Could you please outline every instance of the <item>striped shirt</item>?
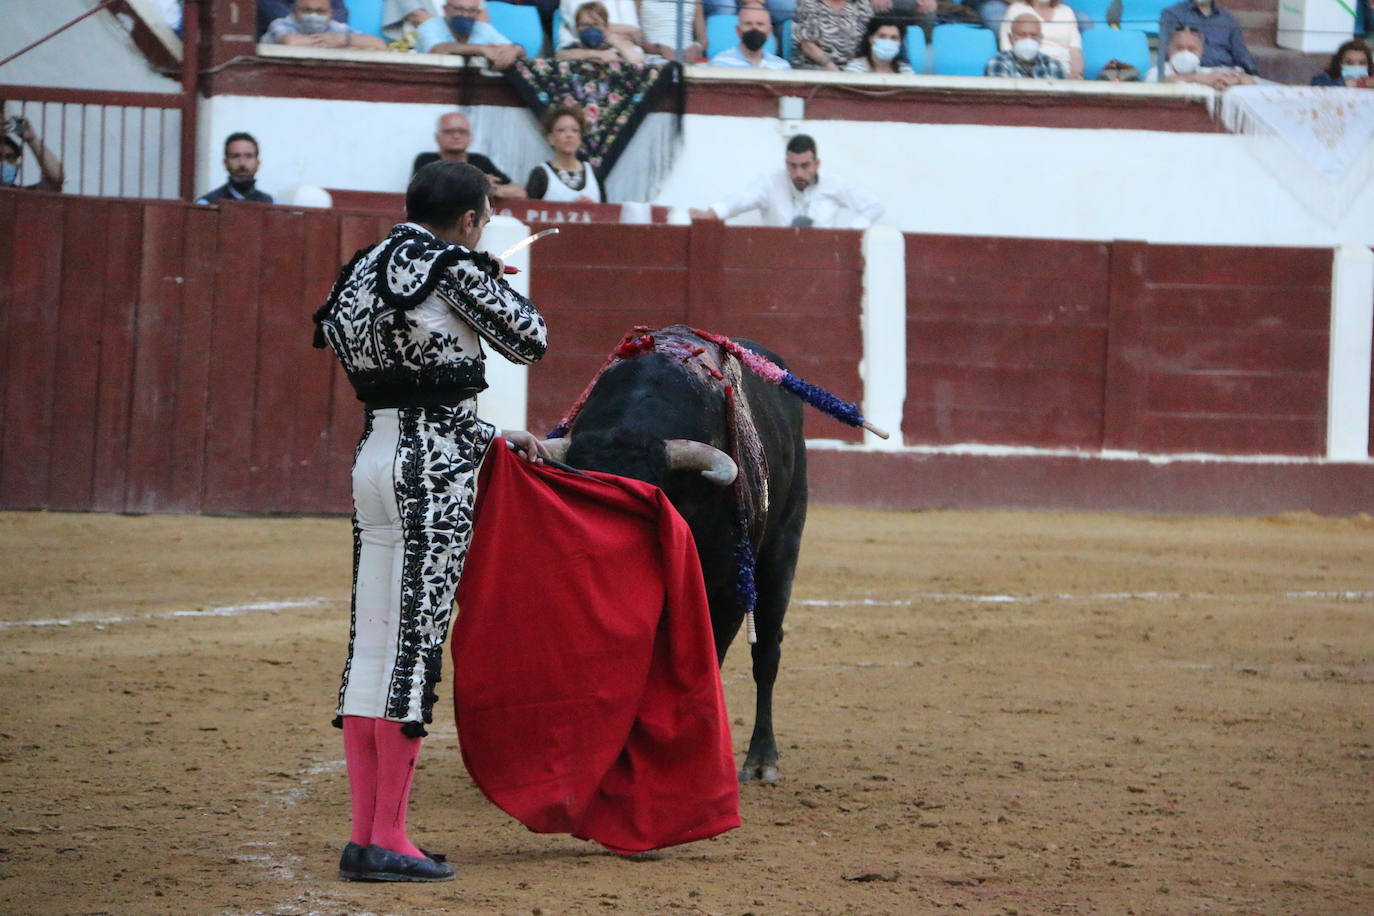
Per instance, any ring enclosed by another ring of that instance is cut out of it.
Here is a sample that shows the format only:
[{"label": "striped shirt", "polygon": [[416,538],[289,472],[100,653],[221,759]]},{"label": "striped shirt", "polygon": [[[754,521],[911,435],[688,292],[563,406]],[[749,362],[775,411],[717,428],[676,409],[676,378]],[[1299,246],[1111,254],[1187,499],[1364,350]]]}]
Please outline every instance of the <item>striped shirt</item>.
[{"label": "striped shirt", "polygon": [[984,75],[992,77],[1024,77],[1062,79],[1066,78],[1066,71],[1063,64],[1056,59],[1045,54],[1038,54],[1028,71],[1012,51],[1003,51],[994,56],[986,63]]},{"label": "striped shirt", "polygon": [[808,41],[817,45],[841,68],[854,57],[858,45],[873,14],[869,0],[848,0],[838,12],[824,0],[798,0],[794,22],[792,63],[795,68],[818,69],[824,66],[814,62],[802,51],[801,44]]}]

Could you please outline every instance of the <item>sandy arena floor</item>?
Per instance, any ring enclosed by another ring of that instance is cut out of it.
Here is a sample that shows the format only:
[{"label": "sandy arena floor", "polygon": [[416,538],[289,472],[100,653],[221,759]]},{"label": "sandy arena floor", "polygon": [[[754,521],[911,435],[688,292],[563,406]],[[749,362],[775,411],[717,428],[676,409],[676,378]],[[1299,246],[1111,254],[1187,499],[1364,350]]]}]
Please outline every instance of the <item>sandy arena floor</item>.
[{"label": "sandy arena floor", "polygon": [[[743,790],[744,828],[708,842],[625,860],[570,838],[532,835],[482,800],[463,772],[448,706],[426,747],[412,808],[415,839],[457,862],[456,884],[402,887],[340,883],[334,866],[348,826],[340,734],[328,725],[347,630],[348,522],[340,519],[265,520],[0,513],[0,912],[11,914],[416,914],[443,913],[920,914],[948,908],[973,913],[1374,913],[1374,520],[1294,516],[1248,520],[1019,513],[890,513],[814,510],[789,620],[777,712],[784,782]],[[737,745],[747,738],[753,703],[746,654],[738,645],[724,668]]]}]

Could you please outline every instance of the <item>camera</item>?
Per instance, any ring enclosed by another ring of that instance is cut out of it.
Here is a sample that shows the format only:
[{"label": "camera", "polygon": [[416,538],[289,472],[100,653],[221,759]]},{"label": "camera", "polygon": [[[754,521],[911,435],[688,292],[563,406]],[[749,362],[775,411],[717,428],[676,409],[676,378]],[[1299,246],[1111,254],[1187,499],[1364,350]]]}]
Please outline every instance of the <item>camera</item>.
[{"label": "camera", "polygon": [[28,122],[24,117],[14,116],[5,119],[4,128],[6,133],[20,135],[28,129]]}]

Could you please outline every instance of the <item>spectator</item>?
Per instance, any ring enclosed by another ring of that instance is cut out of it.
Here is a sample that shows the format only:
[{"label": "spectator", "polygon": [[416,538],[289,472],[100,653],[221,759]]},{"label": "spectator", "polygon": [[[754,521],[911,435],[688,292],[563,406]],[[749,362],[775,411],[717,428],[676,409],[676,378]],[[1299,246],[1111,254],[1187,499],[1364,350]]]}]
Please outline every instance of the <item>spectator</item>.
[{"label": "spectator", "polygon": [[[644,39],[640,21],[637,0],[600,0],[607,11],[608,23],[607,32],[618,39],[622,38],[639,45]],[[562,48],[576,42],[575,27],[577,11],[587,0],[560,0],[560,34],[554,37],[554,47]]]},{"label": "spectator", "polygon": [[1066,78],[1065,66],[1057,59],[1042,53],[1042,23],[1041,18],[1027,11],[1012,21],[1009,33],[1010,49],[1001,51],[987,62],[984,75],[999,77],[1026,77],[1060,79]]},{"label": "spectator", "polygon": [[784,59],[767,51],[766,46],[772,34],[772,24],[768,11],[760,5],[750,5],[740,8],[736,32],[740,39],[739,43],[716,54],[709,62],[714,66],[737,68],[753,68],[775,70],[791,69],[791,65]]},{"label": "spectator", "polygon": [[900,73],[909,74],[913,72],[904,45],[901,24],[894,18],[874,16],[868,24],[864,36],[855,52],[855,56],[843,69],[849,72],[882,73]]},{"label": "spectator", "polygon": [[677,0],[639,0],[638,14],[643,34],[642,48],[656,61],[678,60],[677,48],[682,48],[681,61],[686,62],[696,61],[704,55],[706,47],[705,15],[700,0],[686,0],[681,31],[678,31]]},{"label": "spectator", "polygon": [[1374,88],[1374,64],[1369,45],[1363,39],[1354,39],[1341,45],[1333,55],[1325,71],[1314,76],[1311,81],[1312,86],[1367,88]]},{"label": "spectator", "polygon": [[366,50],[386,50],[386,45],[379,37],[368,35],[332,18],[330,0],[295,0],[292,14],[272,21],[262,39],[263,43],[297,46],[329,48],[352,48]]},{"label": "spectator", "polygon": [[[30,121],[22,116],[9,119],[8,129],[19,138],[0,134],[0,186],[6,187],[61,192],[64,181],[64,170],[61,160],[47,148],[35,131]],[[23,153],[23,144],[27,144],[38,162],[40,170],[40,181],[30,185],[20,185],[20,169]]]},{"label": "spectator", "polygon": [[449,54],[486,58],[492,70],[504,70],[525,54],[521,45],[512,43],[488,22],[479,20],[483,12],[482,0],[444,0],[444,19],[432,17],[426,19],[418,26],[416,51],[423,53]]},{"label": "spectator", "polygon": [[[706,209],[690,209],[693,219],[726,219],[751,210],[760,210],[765,225],[828,228],[866,228],[882,215],[882,205],[868,193],[840,179],[831,177],[821,180],[816,145],[811,136],[800,134],[793,137],[786,146],[785,169],[764,174],[739,193]],[[845,209],[855,215],[847,219],[841,214]]]},{"label": "spectator", "polygon": [[1025,14],[1033,15],[1042,21],[1040,53],[1059,61],[1063,66],[1068,79],[1082,79],[1084,70],[1081,37],[1078,20],[1071,8],[1056,0],[1030,0],[1030,2],[1015,2],[1007,10],[999,30],[999,46],[1002,51],[1011,50],[1010,32],[1012,23]]},{"label": "spectator", "polygon": [[540,164],[531,171],[526,183],[528,198],[560,202],[581,202],[590,203],[605,202],[604,190],[591,167],[579,158],[583,137],[589,126],[582,110],[574,106],[557,106],[549,109],[540,120],[545,137],[555,154],[553,159]]},{"label": "spectator", "polygon": [[1164,65],[1164,79],[1160,80],[1158,66],[1152,67],[1144,78],[1144,82],[1191,82],[1209,86],[1214,89],[1223,90],[1232,86],[1253,83],[1254,79],[1240,68],[1221,66],[1203,66],[1201,62],[1204,51],[1204,35],[1188,26],[1173,31],[1168,48],[1168,58]]},{"label": "spectator", "polygon": [[612,32],[609,28],[609,17],[605,5],[598,0],[590,0],[579,5],[575,15],[576,40],[560,48],[556,54],[556,60],[641,64],[644,59],[644,51],[621,31]]},{"label": "spectator", "polygon": [[[794,68],[840,70],[852,59],[866,27],[874,12],[869,0],[798,0],[793,31],[794,48],[791,62]],[[878,0],[890,9],[891,0]]]},{"label": "spectator", "polygon": [[236,132],[227,136],[224,147],[224,164],[230,178],[226,184],[203,195],[196,200],[196,204],[211,204],[226,201],[245,201],[272,204],[273,197],[255,188],[255,176],[260,167],[258,143],[252,135],[245,132]]},{"label": "spectator", "polygon": [[1238,69],[1253,76],[1258,72],[1254,60],[1245,43],[1242,31],[1236,19],[1227,11],[1219,7],[1214,0],[1182,0],[1162,10],[1158,38],[1161,59],[1171,46],[1171,38],[1178,29],[1185,27],[1198,31],[1202,35],[1204,47],[1200,55],[1200,68]]},{"label": "spectator", "polygon": [[438,151],[421,153],[414,160],[412,172],[416,172],[425,165],[440,160],[470,163],[487,175],[490,183],[490,195],[495,198],[520,198],[526,196],[524,187],[515,183],[486,156],[467,150],[472,136],[470,121],[462,112],[451,112],[440,116],[437,123],[435,137]]},{"label": "spectator", "polygon": [[[255,34],[260,37],[267,31],[271,23],[278,19],[290,16],[292,9],[292,0],[257,0],[256,19],[256,27]],[[331,0],[331,13],[334,20],[346,24],[349,20],[349,11],[345,0]]]}]

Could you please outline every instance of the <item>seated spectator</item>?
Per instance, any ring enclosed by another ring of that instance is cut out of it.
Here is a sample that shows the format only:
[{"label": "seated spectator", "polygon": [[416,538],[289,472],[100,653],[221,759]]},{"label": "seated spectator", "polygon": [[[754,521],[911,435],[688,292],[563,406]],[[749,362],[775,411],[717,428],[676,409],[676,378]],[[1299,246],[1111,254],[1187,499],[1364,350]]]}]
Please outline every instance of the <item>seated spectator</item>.
[{"label": "seated spectator", "polygon": [[607,9],[599,0],[589,0],[578,7],[575,20],[576,40],[561,47],[555,55],[557,60],[641,64],[644,59],[644,52],[636,43],[625,36],[623,32],[611,32]]},{"label": "seated spectator", "polygon": [[431,162],[440,160],[466,162],[475,166],[488,176],[491,188],[490,195],[495,198],[520,198],[525,196],[525,188],[515,183],[486,156],[468,150],[472,134],[470,121],[466,115],[460,112],[451,112],[443,115],[438,119],[435,136],[438,151],[421,153],[414,160],[412,174]]},{"label": "seated spectator", "polygon": [[[644,39],[637,0],[600,0],[607,11],[608,25],[606,31],[617,39],[624,38],[635,44],[641,43]],[[554,37],[553,47],[558,48],[566,47],[577,41],[575,30],[577,11],[587,0],[560,0],[560,34]]]},{"label": "seated spectator", "polygon": [[604,190],[591,167],[579,158],[583,137],[588,127],[584,112],[575,106],[554,106],[540,119],[545,138],[554,151],[554,158],[535,167],[527,178],[526,189],[529,198],[561,202],[579,202],[590,203],[605,202]]},{"label": "seated spectator", "polygon": [[1013,20],[1008,34],[1011,46],[1009,50],[1002,51],[989,60],[985,67],[984,76],[1009,77],[1026,77],[1060,79],[1066,78],[1065,66],[1057,59],[1042,53],[1042,23],[1041,18],[1027,11]]},{"label": "seated spectator", "polygon": [[1312,86],[1364,88],[1374,88],[1374,64],[1369,46],[1364,40],[1354,39],[1341,45],[1333,55],[1325,71],[1314,76],[1311,81]]},{"label": "seated spectator", "polygon": [[704,55],[706,47],[706,30],[704,9],[700,0],[683,0],[686,4],[680,33],[678,29],[678,0],[640,0],[638,13],[643,36],[641,47],[656,62],[678,60],[677,48],[682,47],[681,62],[696,61]]},{"label": "seated spectator", "polygon": [[[257,0],[256,9],[256,26],[255,35],[260,37],[266,33],[271,23],[279,19],[289,16],[292,11],[292,0]],[[345,0],[330,0],[332,18],[336,21],[347,24],[349,20],[349,11]]]},{"label": "seated spectator", "polygon": [[[792,64],[794,68],[840,70],[852,59],[873,11],[870,0],[798,0],[793,29],[793,45]],[[892,0],[879,0],[888,10]]]},{"label": "seated spectator", "polygon": [[901,26],[898,21],[892,18],[875,16],[868,24],[864,36],[856,50],[856,55],[843,69],[849,72],[884,73],[902,73],[909,74],[913,72],[904,45]]},{"label": "seated spectator", "polygon": [[234,132],[225,139],[223,163],[230,179],[227,183],[197,198],[195,203],[205,205],[225,202],[244,201],[270,204],[274,202],[272,196],[255,188],[255,176],[260,167],[259,149],[257,141],[251,134],[244,132]]},{"label": "seated spectator", "polygon": [[[60,159],[46,147],[35,131],[30,121],[22,117],[15,117],[9,120],[9,127],[18,139],[0,133],[0,187],[61,192],[64,180],[64,170]],[[29,185],[19,185],[23,150],[21,142],[28,145],[38,162],[40,171],[40,181]]]},{"label": "seated spectator", "polygon": [[765,225],[801,228],[867,228],[883,214],[882,204],[869,193],[833,175],[822,180],[819,174],[820,162],[814,140],[809,135],[797,134],[786,144],[785,169],[765,173],[732,197],[705,209],[690,208],[692,219],[728,219],[740,213],[759,210]]},{"label": "seated spectator", "polygon": [[444,18],[431,17],[422,22],[417,29],[415,50],[422,53],[448,54],[472,57],[485,57],[492,70],[504,70],[524,55],[523,47],[513,43],[488,22],[480,21],[484,11],[481,0],[444,0]]},{"label": "seated spectator", "polygon": [[1252,76],[1258,72],[1253,58],[1246,45],[1240,25],[1229,12],[1217,6],[1215,0],[1183,0],[1164,9],[1161,14],[1158,37],[1161,59],[1171,46],[1171,38],[1176,31],[1185,26],[1202,34],[1204,46],[1200,56],[1200,68],[1239,70]]},{"label": "seated spectator", "polygon": [[711,65],[734,68],[752,68],[776,70],[791,69],[791,65],[784,59],[767,51],[766,46],[772,34],[772,25],[769,13],[764,7],[754,4],[740,8],[736,32],[740,39],[739,43],[716,54],[710,61]]},{"label": "seated spectator", "polygon": [[1004,51],[1011,50],[1011,24],[1024,15],[1032,15],[1042,21],[1041,54],[1055,59],[1063,65],[1067,79],[1082,79],[1084,67],[1082,51],[1082,41],[1077,18],[1071,8],[1056,0],[1032,0],[1025,2],[1017,1],[1008,8],[999,30],[999,48]]},{"label": "seated spectator", "polygon": [[1160,79],[1158,66],[1152,67],[1144,78],[1144,82],[1191,82],[1209,86],[1220,91],[1236,85],[1253,84],[1254,78],[1237,67],[1219,66],[1203,66],[1201,62],[1204,51],[1204,36],[1192,28],[1184,27],[1173,32],[1168,49],[1168,58],[1164,65],[1164,79]]},{"label": "seated spectator", "polygon": [[330,0],[294,0],[292,14],[272,21],[261,41],[265,43],[295,46],[329,48],[352,48],[366,50],[386,50],[386,45],[379,37],[365,34],[332,18]]}]

